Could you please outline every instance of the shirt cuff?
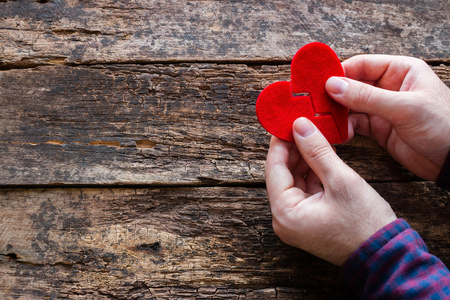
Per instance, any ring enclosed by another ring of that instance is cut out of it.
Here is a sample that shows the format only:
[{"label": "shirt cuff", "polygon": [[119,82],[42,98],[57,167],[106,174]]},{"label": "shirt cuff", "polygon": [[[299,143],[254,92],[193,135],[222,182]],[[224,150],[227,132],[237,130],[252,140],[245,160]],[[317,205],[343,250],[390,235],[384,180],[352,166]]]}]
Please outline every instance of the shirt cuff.
[{"label": "shirt cuff", "polygon": [[397,235],[410,228],[409,224],[403,219],[399,218],[384,227],[375,233],[358,248],[347,260],[341,268],[341,279],[345,282],[351,284],[353,278],[357,279],[362,277],[357,275],[362,271],[361,266],[365,265],[373,255]]},{"label": "shirt cuff", "polygon": [[341,278],[360,298],[369,299],[447,299],[450,295],[450,272],[440,260],[429,253],[425,243],[417,232],[411,229],[408,223],[402,219],[398,219],[379,230],[366,241],[350,256],[341,269]]}]

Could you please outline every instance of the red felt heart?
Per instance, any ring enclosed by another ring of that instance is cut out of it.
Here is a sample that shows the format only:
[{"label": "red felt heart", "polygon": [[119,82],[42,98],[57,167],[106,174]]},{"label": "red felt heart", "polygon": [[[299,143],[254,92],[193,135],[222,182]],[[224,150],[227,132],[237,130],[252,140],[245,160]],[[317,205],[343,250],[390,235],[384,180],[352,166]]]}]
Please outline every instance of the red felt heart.
[{"label": "red felt heart", "polygon": [[291,64],[291,82],[276,82],[265,88],[258,97],[256,105],[256,112],[261,125],[270,133],[286,141],[293,142],[292,125],[295,120],[300,117],[306,117],[314,123],[331,144],[341,143],[348,138],[348,109],[330,98],[325,90],[325,82],[332,76],[345,76],[339,59],[332,49],[323,43],[314,42],[306,45],[299,50],[294,57]]}]

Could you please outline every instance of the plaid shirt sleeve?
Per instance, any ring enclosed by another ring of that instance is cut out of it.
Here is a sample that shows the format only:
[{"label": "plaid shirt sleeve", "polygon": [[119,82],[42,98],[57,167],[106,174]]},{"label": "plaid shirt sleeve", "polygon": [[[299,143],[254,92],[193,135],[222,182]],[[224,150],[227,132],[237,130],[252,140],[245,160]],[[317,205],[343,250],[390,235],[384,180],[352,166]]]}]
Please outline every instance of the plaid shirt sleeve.
[{"label": "plaid shirt sleeve", "polygon": [[408,223],[402,219],[398,219],[380,230],[359,247],[350,257],[343,266],[341,270],[341,276],[344,282],[362,299],[450,299],[450,273],[441,260],[430,254],[424,242],[417,232],[411,229]]}]

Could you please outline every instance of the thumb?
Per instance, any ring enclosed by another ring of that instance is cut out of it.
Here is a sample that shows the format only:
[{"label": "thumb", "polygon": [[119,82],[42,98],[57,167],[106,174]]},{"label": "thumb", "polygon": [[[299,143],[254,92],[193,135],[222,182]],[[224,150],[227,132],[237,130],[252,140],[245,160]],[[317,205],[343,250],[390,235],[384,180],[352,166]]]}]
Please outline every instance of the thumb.
[{"label": "thumb", "polygon": [[306,118],[302,117],[296,120],[293,125],[293,134],[295,142],[303,158],[308,165],[317,175],[324,186],[331,184],[330,180],[339,178],[346,169],[349,168],[337,155],[326,139],[313,123]]},{"label": "thumb", "polygon": [[399,92],[387,90],[344,77],[330,77],[326,83],[325,88],[328,93],[334,100],[355,111],[375,114],[392,121],[393,117],[400,111],[405,108],[407,102],[405,92]]}]

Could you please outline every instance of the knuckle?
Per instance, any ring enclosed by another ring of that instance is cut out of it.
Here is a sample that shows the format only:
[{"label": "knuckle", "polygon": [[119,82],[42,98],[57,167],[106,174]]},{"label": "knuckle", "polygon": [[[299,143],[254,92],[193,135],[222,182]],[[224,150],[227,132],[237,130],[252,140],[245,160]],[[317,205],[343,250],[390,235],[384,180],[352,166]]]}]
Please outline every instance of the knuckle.
[{"label": "knuckle", "polygon": [[372,99],[373,89],[372,87],[366,84],[362,84],[357,94],[357,99],[361,105],[366,106],[367,106]]},{"label": "knuckle", "polygon": [[272,205],[271,208],[271,212],[274,219],[277,218],[283,214],[283,212],[282,208],[278,205]]},{"label": "knuckle", "polygon": [[310,151],[310,155],[312,159],[317,160],[322,160],[329,156],[330,154],[330,148],[328,145],[324,144],[319,144],[321,145],[316,145],[311,148]]},{"label": "knuckle", "polygon": [[286,228],[285,228],[275,217],[272,222],[273,231],[283,242],[288,243]]},{"label": "knuckle", "polygon": [[287,210],[287,208],[281,205],[274,205],[272,206],[271,207],[271,212],[273,220],[277,222],[278,226],[280,226],[283,221],[284,219],[285,221],[288,215]]},{"label": "knuckle", "polygon": [[415,57],[411,58],[411,62],[412,66],[416,66],[421,69],[426,69],[430,68],[428,64],[423,60],[418,58],[413,58]]},{"label": "knuckle", "polygon": [[279,238],[283,240],[283,237],[289,232],[292,225],[294,221],[292,218],[290,212],[289,214],[289,209],[285,208],[280,208],[272,212],[272,226],[275,233]]},{"label": "knuckle", "polygon": [[281,241],[287,244],[292,245],[292,241],[293,242],[289,232],[287,232],[286,228],[279,224],[278,222],[274,221],[272,225],[274,232]]},{"label": "knuckle", "polygon": [[279,237],[282,231],[281,227],[278,221],[274,218],[273,218],[272,222],[272,226],[275,234]]}]

